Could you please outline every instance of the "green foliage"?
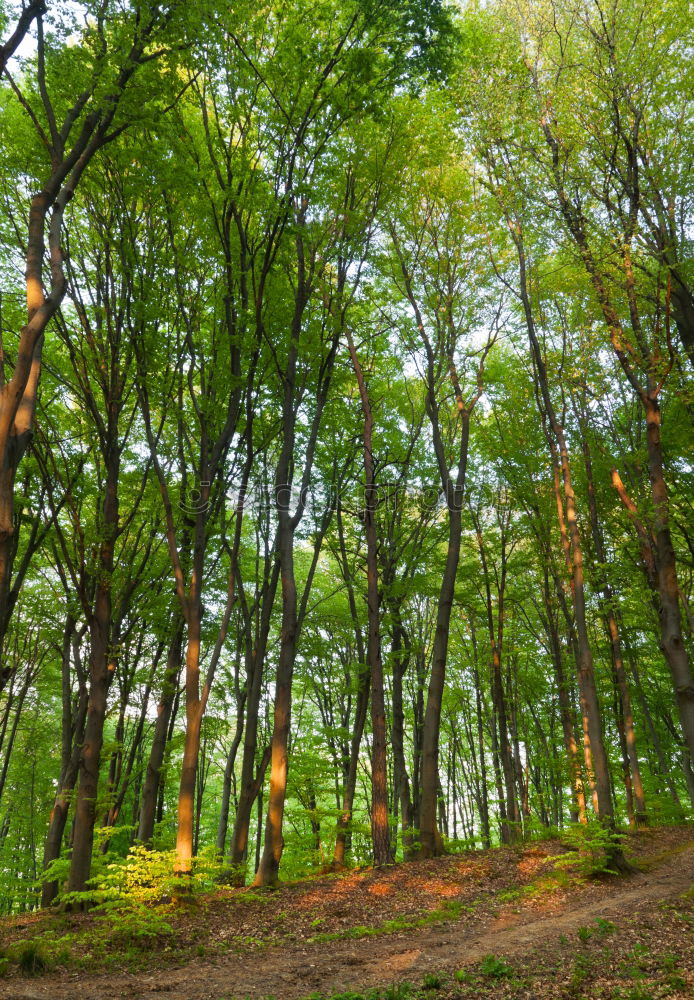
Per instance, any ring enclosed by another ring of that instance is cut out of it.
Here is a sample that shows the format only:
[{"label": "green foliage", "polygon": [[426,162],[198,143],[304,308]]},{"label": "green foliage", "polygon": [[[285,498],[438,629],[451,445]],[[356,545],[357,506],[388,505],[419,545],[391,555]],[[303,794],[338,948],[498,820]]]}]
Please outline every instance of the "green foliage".
[{"label": "green foliage", "polygon": [[40,939],[32,939],[27,941],[20,941],[14,946],[13,954],[18,965],[23,974],[32,976],[42,974],[51,968],[51,963],[44,944]]},{"label": "green foliage", "polygon": [[610,867],[612,854],[615,849],[623,849],[627,842],[627,837],[592,818],[585,824],[578,823],[570,825],[563,833],[561,838],[567,849],[567,854],[554,857],[555,866],[559,869],[568,870],[582,878],[591,878],[608,874],[619,874],[614,868]]},{"label": "green foliage", "polygon": [[441,988],[443,984],[443,978],[441,975],[433,973],[429,973],[424,978],[422,982],[422,988],[426,990],[437,990]]},{"label": "green foliage", "polygon": [[479,903],[465,904],[456,900],[446,900],[442,905],[426,913],[422,917],[410,918],[405,917],[386,920],[380,925],[372,927],[357,925],[346,930],[316,935],[312,940],[317,941],[326,941],[350,938],[358,938],[397,933],[404,930],[431,926],[459,919],[464,912],[473,913]]},{"label": "green foliage", "polygon": [[[281,610],[288,579],[272,585],[277,518],[272,492],[282,467],[314,495],[292,530],[292,558],[299,595],[281,876],[299,879],[330,867],[355,735],[357,784],[349,824],[349,867],[371,863],[370,719],[354,734],[367,668],[360,398],[345,346],[347,328],[358,342],[373,406],[373,454],[378,472],[379,626],[389,724],[389,801],[403,767],[415,791],[451,519],[439,488],[466,447],[460,542],[438,741],[448,851],[495,845],[500,837],[499,735],[510,741],[510,783],[523,815],[512,831],[525,841],[556,835],[576,809],[575,780],[590,785],[581,759],[574,774],[565,742],[582,718],[573,651],[577,633],[569,564],[578,565],[559,529],[574,501],[586,583],[586,624],[618,821],[628,818],[619,729],[624,716],[605,619],[610,606],[617,610],[649,822],[679,822],[689,814],[682,741],[647,554],[662,513],[651,486],[642,400],[646,381],[657,386],[671,540],[680,565],[681,607],[691,603],[692,374],[682,317],[691,314],[693,176],[685,123],[692,120],[691,18],[682,0],[615,5],[605,22],[598,8],[523,0],[461,4],[445,0],[319,0],[302,2],[163,4],[108,0],[103,20],[92,3],[48,4],[42,57],[32,40],[0,83],[0,319],[5,390],[14,372],[26,316],[26,225],[32,204],[66,143],[66,153],[108,107],[117,111],[97,155],[64,191],[65,295],[43,338],[35,431],[15,481],[12,567],[7,634],[0,635],[0,913],[24,913],[38,906],[41,881],[66,883],[70,861],[59,858],[39,877],[41,849],[63,764],[82,745],[76,722],[93,677],[94,594],[109,593],[108,673],[90,889],[60,897],[68,905],[89,907],[125,941],[167,936],[169,904],[248,877],[265,819],[252,813],[245,865],[219,865],[215,853],[226,760],[238,732],[246,736],[253,677],[261,680],[253,773],[272,738],[275,654],[288,630]],[[163,671],[182,609],[180,584],[200,590],[202,677],[220,640],[197,759],[196,863],[190,880],[172,876],[187,685]],[[555,862],[566,880],[608,874],[623,838],[594,821],[561,833],[569,851]],[[159,703],[174,694],[152,850],[132,846]],[[418,915],[316,936],[315,940],[380,935],[457,919],[468,908],[454,901]],[[194,503],[219,438],[233,418],[199,532]],[[154,17],[147,57],[137,66],[128,57],[145,8]],[[560,413],[571,480],[555,481],[557,434],[548,406]],[[108,465],[118,454],[116,524],[104,525]],[[60,249],[46,244],[39,288],[60,277]],[[397,857],[420,849],[420,830],[392,830]],[[550,878],[498,894],[507,903],[555,888]],[[232,494],[247,463],[252,502],[242,511]],[[613,490],[612,469],[620,470],[633,502],[628,511]],[[536,329],[548,384],[528,348],[529,329]],[[628,217],[635,288],[622,269]],[[396,694],[402,705],[401,760],[395,761]],[[232,802],[240,789],[242,743],[231,776]],[[225,637],[218,631],[231,584],[235,587]],[[0,3],[3,38],[18,4]],[[569,194],[558,191],[550,134]],[[490,672],[489,644],[500,647],[500,671]],[[577,247],[571,211],[589,244]],[[112,570],[99,562],[113,536]],[[64,795],[71,827],[76,787]],[[625,326],[615,355],[613,317]],[[640,177],[632,214],[628,178]],[[265,897],[239,893],[235,907]]]},{"label": "green foliage", "polygon": [[582,989],[592,970],[592,961],[588,955],[577,955],[572,964],[569,986],[569,995],[573,997],[581,995]]},{"label": "green foliage", "polygon": [[513,976],[513,969],[503,958],[499,958],[492,954],[485,956],[479,965],[479,972],[483,975],[493,979],[501,979]]},{"label": "green foliage", "polygon": [[[175,852],[150,850],[141,845],[134,845],[125,858],[109,862],[92,881],[92,887],[84,892],[63,892],[59,898],[60,903],[69,907],[88,908],[101,920],[108,924],[110,937],[122,944],[130,942],[143,944],[148,940],[172,934],[172,927],[165,917],[173,901],[190,901],[201,894],[213,889],[224,866],[210,848],[194,859],[192,876],[179,876],[174,873]],[[62,862],[52,870],[60,872]]]},{"label": "green foliage", "polygon": [[387,988],[377,995],[379,1000],[409,1000],[413,991],[412,985],[408,983],[394,984]]},{"label": "green foliage", "polygon": [[470,971],[463,969],[454,971],[454,978],[456,982],[463,984],[472,982],[474,979],[474,975]]}]

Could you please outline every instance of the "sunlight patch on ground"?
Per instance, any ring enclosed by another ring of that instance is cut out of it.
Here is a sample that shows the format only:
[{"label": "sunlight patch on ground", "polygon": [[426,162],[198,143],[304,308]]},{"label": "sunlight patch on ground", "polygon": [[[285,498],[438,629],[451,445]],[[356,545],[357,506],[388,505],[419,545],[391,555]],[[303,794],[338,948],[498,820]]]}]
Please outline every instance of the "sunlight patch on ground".
[{"label": "sunlight patch on ground", "polygon": [[415,949],[387,956],[382,960],[372,965],[372,970],[386,977],[396,971],[404,971],[412,967],[421,955],[421,949]]},{"label": "sunlight patch on ground", "polygon": [[532,874],[542,867],[546,861],[545,857],[532,856],[530,857],[525,857],[519,861],[517,867],[519,872],[523,875],[528,875]]},{"label": "sunlight patch on ground", "polygon": [[367,892],[371,895],[381,896],[390,895],[393,893],[393,889],[391,885],[385,884],[375,884],[368,887]]}]

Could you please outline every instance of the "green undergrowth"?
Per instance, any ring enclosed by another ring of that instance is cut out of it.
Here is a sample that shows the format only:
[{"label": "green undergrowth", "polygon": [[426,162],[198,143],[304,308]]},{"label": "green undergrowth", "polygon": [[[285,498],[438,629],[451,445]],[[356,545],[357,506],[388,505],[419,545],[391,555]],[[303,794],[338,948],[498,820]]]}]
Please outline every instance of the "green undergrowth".
[{"label": "green undergrowth", "polygon": [[[563,953],[562,962],[566,974],[559,985],[560,969],[537,968],[525,961],[522,969],[504,957],[490,954],[474,965],[452,973],[427,973],[419,983],[405,982],[364,990],[350,990],[331,993],[312,993],[303,1000],[468,1000],[529,997],[560,997],[565,1000],[661,1000],[688,995],[689,982],[681,967],[679,954],[672,952],[652,953],[646,944],[638,942],[621,957],[612,961],[609,975],[610,953],[605,947],[594,953],[585,952],[580,941],[573,943],[574,954]],[[605,935],[599,926],[592,929],[598,938]]]},{"label": "green undergrowth", "polygon": [[[0,950],[0,975],[40,976],[65,967],[95,971],[124,967],[133,971],[163,965],[182,964],[195,957],[255,952],[275,944],[290,947],[297,938],[304,944],[400,934],[460,921],[471,915],[494,914],[507,905],[514,909],[559,891],[566,895],[587,881],[581,865],[551,864],[558,859],[543,855],[540,868],[528,882],[512,884],[516,864],[509,865],[509,878],[504,887],[495,888],[494,879],[475,888],[477,898],[439,900],[434,910],[404,913],[371,926],[361,923],[331,931],[323,929],[330,916],[319,911],[298,935],[293,918],[294,894],[253,888],[230,891],[220,876],[220,866],[211,855],[195,859],[194,877],[184,881],[172,875],[172,854],[135,847],[125,859],[106,861],[87,893],[61,895],[59,907],[4,924],[10,933],[15,925],[22,935]],[[613,926],[609,921],[598,921],[575,935],[582,946],[611,941]],[[691,905],[693,892],[663,906],[663,912],[676,912],[682,931],[690,933],[694,919]],[[489,967],[460,973],[484,984],[498,972],[498,982],[507,985],[515,977],[490,963]],[[572,976],[578,991],[591,974],[587,957],[577,956]],[[572,855],[599,851],[591,833],[587,832]],[[687,844],[661,852],[648,868],[689,848]],[[441,989],[431,981],[426,989],[431,997]],[[352,917],[364,919],[362,907]],[[57,867],[54,876],[60,880],[64,874]],[[69,912],[69,908],[86,909],[86,913]],[[524,855],[519,845],[518,859]]]},{"label": "green undergrowth", "polygon": [[585,824],[575,823],[570,825],[562,832],[561,841],[566,853],[552,857],[556,870],[565,870],[586,879],[619,874],[612,864],[612,853],[616,850],[622,851],[629,864],[633,866],[634,860],[629,851],[628,835],[602,825],[599,821],[591,819]]},{"label": "green undergrowth", "polygon": [[[427,972],[419,982],[394,983],[375,988],[313,993],[303,1000],[522,1000],[639,1000],[679,1000],[690,995],[694,961],[694,948],[683,949],[687,931],[682,925],[694,919],[693,895],[690,891],[639,916],[626,917],[617,924],[601,917],[560,937],[550,950],[534,950],[515,958],[489,953],[478,962],[453,972]],[[668,929],[654,940],[652,930],[659,911],[667,917]]]},{"label": "green undergrowth", "polygon": [[489,953],[477,965],[469,969],[456,971],[453,975],[446,973],[426,973],[420,983],[403,982],[361,991],[351,990],[328,994],[320,993],[312,993],[304,1000],[430,1000],[438,996],[455,996],[456,989],[462,985],[483,988],[488,987],[493,991],[498,988],[500,982],[520,988],[527,986],[527,981],[518,976],[515,969],[503,958]]},{"label": "green undergrowth", "polygon": [[413,918],[398,918],[384,921],[382,924],[372,927],[360,925],[336,932],[318,934],[310,938],[310,942],[322,942],[392,934],[404,931],[427,927],[460,919],[462,915],[474,913],[483,901],[479,900],[466,904],[456,900],[451,900],[446,902],[441,906],[419,917]]}]

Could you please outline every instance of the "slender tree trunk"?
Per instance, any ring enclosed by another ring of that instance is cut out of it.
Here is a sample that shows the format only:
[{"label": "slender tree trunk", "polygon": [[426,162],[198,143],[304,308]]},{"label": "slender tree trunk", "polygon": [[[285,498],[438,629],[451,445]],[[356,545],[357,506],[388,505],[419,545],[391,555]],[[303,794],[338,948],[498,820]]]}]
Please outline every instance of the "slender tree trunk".
[{"label": "slender tree trunk", "polygon": [[273,733],[271,744],[271,765],[270,782],[263,854],[253,884],[259,886],[277,885],[280,862],[284,844],[282,828],[286,795],[288,767],[288,745],[291,717],[291,692],[296,649],[297,611],[297,594],[294,567],[294,532],[287,509],[279,512],[279,531],[278,544],[281,570],[282,618],[279,658],[276,675]]},{"label": "slender tree trunk", "polygon": [[231,795],[232,777],[238,750],[242,738],[244,726],[244,713],[245,695],[237,706],[237,720],[235,733],[226,760],[222,789],[222,796],[216,842],[216,847],[219,857],[223,858],[225,850],[228,826],[228,819]]},{"label": "slender tree trunk", "polygon": [[7,743],[3,750],[4,761],[0,770],[0,799],[2,798],[16,736],[24,703],[30,687],[34,679],[34,672],[28,668],[22,687],[17,695],[13,700],[14,704],[14,718]]},{"label": "slender tree trunk", "polygon": [[[594,780],[598,818],[611,827],[614,823],[614,813],[610,786],[609,763],[604,741],[601,712],[595,682],[592,653],[589,640],[586,613],[583,561],[583,549],[571,472],[569,452],[563,428],[558,419],[551,399],[546,369],[541,349],[537,337],[527,283],[525,253],[519,229],[514,236],[518,253],[520,281],[520,295],[524,310],[531,351],[537,374],[542,405],[549,421],[558,453],[566,507],[566,520],[571,548],[571,576],[577,656],[577,673],[580,696],[586,719],[586,735],[590,748],[592,771],[589,775]],[[609,854],[612,864],[623,866],[623,856],[616,846]]]},{"label": "slender tree trunk", "polygon": [[549,605],[551,599],[546,567],[545,568],[545,599],[547,606],[547,616],[545,624],[549,639],[556,681],[562,730],[568,761],[571,780],[573,800],[573,811],[572,819],[583,824],[587,823],[586,802],[577,744],[575,735],[573,715],[567,680],[564,673],[561,645],[558,632]]},{"label": "slender tree trunk", "polygon": [[377,501],[373,452],[373,416],[367,388],[360,363],[349,331],[347,331],[349,350],[359,389],[363,415],[363,459],[365,478],[364,528],[366,541],[367,585],[367,615],[368,625],[367,658],[371,681],[371,708],[372,742],[371,770],[372,792],[371,827],[374,862],[376,866],[389,863],[392,859],[391,844],[388,816],[388,791],[386,745],[386,728],[380,622],[376,513]]},{"label": "slender tree trunk", "polygon": [[358,772],[360,750],[368,711],[371,680],[363,643],[362,630],[358,615],[353,581],[350,571],[345,539],[341,504],[338,497],[336,508],[336,520],[343,577],[346,583],[348,601],[354,631],[359,673],[356,703],[350,746],[344,777],[343,797],[337,823],[335,848],[331,867],[336,870],[343,868],[348,847]]},{"label": "slender tree trunk", "polygon": [[412,836],[412,807],[410,785],[404,749],[404,715],[402,682],[409,660],[409,654],[403,647],[403,630],[400,618],[400,607],[392,610],[393,624],[392,657],[393,667],[392,690],[392,736],[395,792],[400,808],[403,847],[406,858],[411,854]]},{"label": "slender tree trunk", "polygon": [[[577,246],[600,307],[614,353],[645,413],[649,477],[654,516],[653,533],[655,543],[661,646],[670,670],[690,767],[694,761],[694,681],[687,651],[682,638],[676,558],[669,523],[669,498],[664,473],[661,434],[661,411],[658,397],[674,361],[670,337],[672,278],[668,276],[664,306],[664,322],[667,346],[659,342],[660,318],[656,324],[653,346],[649,345],[643,331],[631,254],[631,244],[638,215],[640,198],[638,160],[632,159],[630,173],[629,216],[622,246],[624,284],[632,333],[639,357],[638,363],[625,347],[630,338],[626,336],[607,283],[590,246],[586,222],[581,209],[566,193],[561,165],[561,147],[548,116],[542,123],[543,134],[552,157],[551,171],[563,219]],[[663,357],[668,355],[671,361],[663,374]],[[642,371],[647,372],[645,389],[641,383]]]},{"label": "slender tree trunk", "polygon": [[492,697],[496,722],[500,761],[504,779],[505,795],[505,818],[502,830],[503,843],[513,843],[520,833],[520,818],[515,789],[513,756],[509,739],[509,725],[504,688],[501,661],[504,631],[504,603],[507,566],[505,533],[502,525],[501,552],[501,571],[497,578],[498,583],[496,627],[494,623],[494,611],[491,590],[490,573],[487,561],[486,551],[479,517],[473,513],[484,579],[486,602],[488,631],[492,657]]},{"label": "slender tree trunk", "polygon": [[[426,407],[430,424],[441,486],[444,492],[448,510],[448,536],[446,560],[439,592],[432,656],[432,661],[422,733],[421,794],[418,816],[422,857],[429,857],[443,853],[443,842],[437,827],[437,802],[440,777],[438,771],[439,737],[451,618],[462,536],[462,509],[466,477],[471,415],[482,394],[484,366],[487,354],[493,343],[492,337],[479,355],[476,389],[468,400],[464,400],[455,358],[456,344],[459,333],[453,318],[453,304],[450,298],[445,309],[441,309],[444,333],[436,324],[438,341],[433,343],[428,333],[413,288],[412,276],[404,259],[395,231],[391,227],[391,234],[399,260],[406,294],[414,315],[419,337],[426,357]],[[455,399],[459,433],[454,477],[451,475],[449,449],[444,440],[440,421],[439,380],[437,369],[442,363],[446,366]]]},{"label": "slender tree trunk", "polygon": [[[103,533],[99,561],[99,573],[90,630],[90,671],[87,716],[79,765],[79,783],[75,808],[71,865],[68,886],[71,892],[84,891],[91,872],[95,815],[108,692],[118,663],[111,651],[112,597],[111,593],[115,543],[118,527],[118,479],[120,468],[120,455],[116,448],[106,455],[107,479],[103,512]],[[111,414],[115,425],[110,428],[110,441],[117,441],[117,415]]]},{"label": "slender tree trunk", "polygon": [[486,750],[484,736],[483,709],[479,674],[476,663],[473,668],[476,700],[477,728],[477,734],[480,768],[481,785],[480,806],[480,815],[482,827],[482,834],[483,846],[487,848],[491,847],[491,838],[487,784]]},{"label": "slender tree trunk", "polygon": [[[294,540],[296,530],[305,512],[306,496],[314,461],[317,438],[327,397],[339,339],[342,311],[334,320],[330,341],[322,361],[316,395],[316,403],[306,445],[301,485],[295,513],[290,515],[289,502],[294,471],[296,430],[296,376],[304,312],[310,298],[310,290],[306,283],[307,271],[302,229],[306,220],[307,200],[302,197],[297,218],[296,252],[297,256],[296,288],[287,362],[280,374],[283,385],[281,447],[275,473],[275,504],[278,518],[277,547],[279,558],[282,600],[282,615],[279,656],[276,676],[273,730],[271,744],[271,769],[263,852],[253,885],[277,885],[283,842],[282,829],[287,787],[288,763],[288,746],[291,718],[292,686],[298,631],[298,608],[294,561]],[[347,277],[343,266],[338,277],[338,301]]]},{"label": "slender tree trunk", "polygon": [[[246,861],[250,824],[253,806],[258,794],[258,789],[255,775],[258,737],[258,725],[264,663],[273,607],[280,573],[280,561],[276,558],[268,582],[268,588],[263,600],[259,628],[255,636],[255,645],[249,637],[246,653],[246,673],[247,695],[246,720],[239,796],[237,806],[230,853],[230,864],[240,867]],[[251,621],[249,616],[246,622],[247,633],[250,637]]]},{"label": "slender tree trunk", "polygon": [[[428,689],[422,734],[422,768],[420,814],[419,818],[421,851],[423,857],[439,856],[443,851],[443,844],[437,828],[437,791],[439,782],[438,767],[440,723],[444,687],[450,626],[462,533],[461,491],[459,489],[455,498],[449,496],[449,530],[447,550],[438,603],[431,672]],[[469,431],[469,418],[465,417],[463,427],[466,453]]]},{"label": "slender tree trunk", "polygon": [[654,531],[658,589],[660,601],[660,644],[670,669],[681,724],[690,764],[694,763],[694,685],[688,653],[682,635],[676,560],[669,523],[669,500],[663,469],[660,408],[657,399],[651,394],[643,394],[646,413],[648,464],[654,511]]},{"label": "slender tree trunk", "polygon": [[621,710],[618,714],[617,722],[621,741],[626,749],[627,759],[627,799],[633,798],[633,820],[637,825],[646,823],[645,795],[641,778],[631,700],[624,664],[620,634],[615,608],[615,596],[605,574],[607,558],[602,527],[600,522],[594,485],[591,452],[584,420],[579,420],[586,471],[591,529],[596,558],[599,568],[597,572],[603,600],[603,613],[610,646],[614,678],[620,701]]},{"label": "slender tree trunk", "polygon": [[625,637],[625,646],[629,660],[629,667],[637,699],[641,707],[647,726],[651,743],[658,763],[655,769],[659,773],[667,787],[678,813],[682,814],[682,807],[670,767],[666,759],[665,753],[648,702],[646,698],[637,664],[630,652]]},{"label": "slender tree trunk", "polygon": [[177,616],[173,636],[170,643],[160,699],[157,708],[157,714],[142,792],[137,838],[142,843],[147,845],[151,842],[154,831],[157,799],[159,790],[160,776],[165,754],[172,711],[178,688],[178,680],[181,668],[184,622]]},{"label": "slender tree trunk", "polygon": [[344,867],[357,782],[360,750],[368,710],[371,681],[369,670],[367,666],[361,670],[357,695],[348,766],[343,795],[342,808],[337,825],[336,840],[332,865],[333,870],[339,870]]},{"label": "slender tree trunk", "polygon": [[413,729],[412,737],[413,743],[412,794],[413,819],[415,828],[419,828],[420,824],[421,802],[422,744],[422,735],[424,716],[424,688],[426,680],[426,662],[423,652],[418,651],[415,657],[417,686],[414,702]]},{"label": "slender tree trunk", "polygon": [[354,584],[350,570],[345,538],[341,501],[338,496],[336,507],[336,522],[343,579],[346,583],[347,595],[354,632],[359,674],[354,718],[349,753],[343,768],[343,780],[344,784],[341,804],[338,797],[338,806],[341,810],[337,822],[335,849],[331,866],[333,870],[343,869],[350,839],[350,828],[357,783],[360,750],[368,711],[371,680],[363,642],[362,629],[357,609]]}]

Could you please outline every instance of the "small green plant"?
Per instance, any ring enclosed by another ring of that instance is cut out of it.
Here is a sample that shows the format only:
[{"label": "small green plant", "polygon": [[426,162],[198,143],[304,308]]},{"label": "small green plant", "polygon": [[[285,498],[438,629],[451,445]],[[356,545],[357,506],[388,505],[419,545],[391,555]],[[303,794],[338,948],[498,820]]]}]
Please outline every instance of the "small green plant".
[{"label": "small green plant", "polygon": [[[594,934],[601,938],[613,933],[616,929],[616,925],[610,921],[602,918],[597,918],[594,927],[586,926],[578,927],[577,934],[582,943],[586,943]],[[563,943],[567,943],[565,937]]]},{"label": "small green plant", "polygon": [[633,987],[628,990],[625,995],[625,1000],[656,1000],[655,996],[651,991],[640,986]]},{"label": "small green plant", "polygon": [[423,989],[430,990],[437,990],[441,988],[443,984],[442,976],[434,973],[430,973],[425,976],[422,985]]},{"label": "small green plant", "polygon": [[565,855],[556,856],[552,859],[558,869],[570,869],[583,878],[593,878],[597,876],[609,874],[618,874],[614,868],[610,867],[610,860],[616,848],[623,849],[627,837],[604,825],[597,820],[591,820],[586,824],[575,823],[568,827],[561,838],[567,851]]},{"label": "small green plant", "polygon": [[678,963],[678,956],[671,952],[666,952],[659,956],[659,963],[664,970],[672,971],[676,970]]},{"label": "small green plant", "polygon": [[627,953],[626,960],[621,963],[621,969],[622,973],[632,979],[638,980],[645,978],[645,973],[643,967],[643,960],[649,953],[649,948],[643,943],[637,942],[634,946],[631,952]]},{"label": "small green plant", "polygon": [[498,958],[492,954],[490,954],[484,957],[479,967],[481,974],[496,979],[505,978],[513,975],[513,968],[502,958]]},{"label": "small green plant", "polygon": [[[408,983],[402,983],[400,984],[393,984],[384,991],[382,995],[383,1000],[407,1000],[411,995],[413,987]],[[374,1000],[378,1000],[380,994],[376,993]]]},{"label": "small green plant", "polygon": [[575,960],[572,969],[568,990],[570,996],[576,996],[580,995],[580,991],[588,976],[592,966],[591,960],[585,955],[578,955]]},{"label": "small green plant", "polygon": [[15,946],[15,955],[16,961],[22,973],[29,976],[38,975],[49,970],[51,963],[44,944],[38,939],[17,942]]},{"label": "small green plant", "polygon": [[463,969],[455,971],[454,976],[455,981],[462,984],[472,982],[474,978],[473,974],[466,970]]}]

